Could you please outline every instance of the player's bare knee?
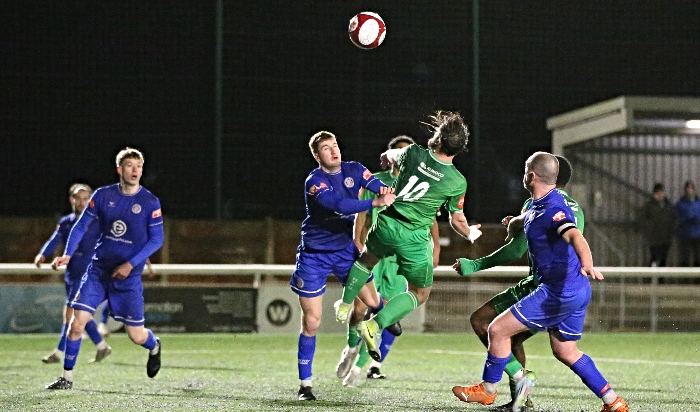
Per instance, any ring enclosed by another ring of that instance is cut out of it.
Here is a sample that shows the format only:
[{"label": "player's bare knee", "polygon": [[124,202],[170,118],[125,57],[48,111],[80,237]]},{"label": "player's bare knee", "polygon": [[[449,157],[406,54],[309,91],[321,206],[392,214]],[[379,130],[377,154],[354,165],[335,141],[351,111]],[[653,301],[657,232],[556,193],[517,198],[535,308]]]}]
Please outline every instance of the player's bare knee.
[{"label": "player's bare knee", "polygon": [[491,322],[487,328],[487,333],[490,340],[495,339],[499,339],[508,338],[511,336],[507,332],[506,328],[499,322]]},{"label": "player's bare knee", "polygon": [[80,322],[75,319],[73,319],[73,320],[70,324],[69,333],[69,337],[73,340],[78,339],[81,335],[84,330],[85,326],[85,324]]},{"label": "player's bare knee", "polygon": [[148,334],[143,326],[138,327],[136,326],[127,326],[126,331],[128,336],[132,342],[138,345],[143,345],[148,338]]},{"label": "player's bare knee", "polygon": [[302,333],[308,336],[315,336],[321,322],[319,317],[313,316],[308,314],[303,316],[302,321]]},{"label": "player's bare knee", "polygon": [[470,321],[473,331],[479,336],[485,336],[488,332],[488,328],[490,321],[486,321],[479,311],[477,309],[470,317]]}]

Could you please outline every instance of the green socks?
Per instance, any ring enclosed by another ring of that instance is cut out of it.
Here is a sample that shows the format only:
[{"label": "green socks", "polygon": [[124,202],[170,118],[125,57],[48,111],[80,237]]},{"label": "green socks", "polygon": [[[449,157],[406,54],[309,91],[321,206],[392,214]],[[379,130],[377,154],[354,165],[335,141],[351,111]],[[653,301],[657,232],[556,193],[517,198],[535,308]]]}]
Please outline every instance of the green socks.
[{"label": "green socks", "polygon": [[370,275],[370,270],[363,264],[356,260],[351,268],[344,286],[342,300],[345,304],[351,304],[356,296],[358,295],[361,289],[366,283]]},{"label": "green socks", "polygon": [[399,294],[389,301],[385,306],[374,318],[380,328],[384,328],[402,319],[409,313],[419,306],[420,303],[418,297],[412,292],[410,291]]}]

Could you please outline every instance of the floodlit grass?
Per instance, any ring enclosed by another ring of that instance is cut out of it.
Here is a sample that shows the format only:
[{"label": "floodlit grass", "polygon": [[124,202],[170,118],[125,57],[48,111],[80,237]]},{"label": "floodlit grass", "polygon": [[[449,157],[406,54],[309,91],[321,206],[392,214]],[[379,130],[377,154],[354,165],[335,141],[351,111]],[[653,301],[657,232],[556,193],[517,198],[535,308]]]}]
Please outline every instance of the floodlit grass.
[{"label": "floodlit grass", "polygon": [[[398,338],[383,368],[389,379],[373,381],[362,379],[356,389],[345,388],[335,376],[335,367],[344,344],[343,335],[318,335],[314,374],[315,403],[295,401],[298,385],[296,363],[296,335],[233,335],[227,334],[163,335],[163,367],[155,379],[148,379],[145,372],[146,350],[131,343],[123,333],[108,338],[113,354],[98,365],[87,363],[94,355],[94,346],[86,340],[75,370],[74,389],[69,391],[48,391],[43,388],[62,372],[61,364],[45,365],[39,360],[55,346],[57,337],[52,335],[0,335],[0,411],[42,410],[105,411],[114,410],[147,411],[487,411],[492,408],[461,403],[451,394],[451,386],[479,382],[486,352],[473,334],[411,334]],[[700,411],[700,382],[697,372],[700,365],[700,334],[586,334],[578,346],[591,356],[616,391],[628,401],[633,411]],[[538,382],[532,393],[536,411],[600,411],[600,402],[571,371],[552,357],[545,334],[539,334],[526,343],[530,368],[537,372]],[[509,400],[507,381],[503,380],[497,406]]]}]

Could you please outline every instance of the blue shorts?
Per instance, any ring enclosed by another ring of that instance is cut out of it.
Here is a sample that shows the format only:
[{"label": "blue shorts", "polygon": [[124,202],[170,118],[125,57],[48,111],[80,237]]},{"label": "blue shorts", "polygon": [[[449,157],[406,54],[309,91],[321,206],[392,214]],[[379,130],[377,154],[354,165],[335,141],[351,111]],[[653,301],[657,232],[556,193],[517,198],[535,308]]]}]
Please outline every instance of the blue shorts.
[{"label": "blue shorts", "polygon": [[586,310],[591,298],[591,286],[587,282],[585,287],[570,295],[558,296],[552,293],[545,284],[540,284],[535,290],[510,308],[511,313],[522,323],[529,328],[542,331],[546,330],[551,332],[558,330],[566,340],[580,340],[583,332]]},{"label": "blue shorts", "polygon": [[93,314],[98,306],[106,299],[113,318],[130,326],[141,326],[145,324],[144,309],[143,286],[141,279],[142,266],[135,268],[126,279],[118,280],[111,277],[114,268],[103,268],[91,263],[82,278],[78,293],[68,305],[74,309],[86,311]]},{"label": "blue shorts", "polygon": [[296,268],[290,280],[291,289],[297,294],[302,297],[313,297],[321,295],[325,292],[327,278],[332,274],[336,276],[341,284],[345,284],[349,272],[355,260],[359,258],[360,253],[353,242],[346,249],[338,251],[298,251],[296,257]]},{"label": "blue shorts", "polygon": [[66,281],[65,283],[66,297],[67,295],[66,305],[69,306],[70,302],[74,300],[76,295],[80,289],[82,282],[82,277],[77,279],[71,279],[70,281]]}]

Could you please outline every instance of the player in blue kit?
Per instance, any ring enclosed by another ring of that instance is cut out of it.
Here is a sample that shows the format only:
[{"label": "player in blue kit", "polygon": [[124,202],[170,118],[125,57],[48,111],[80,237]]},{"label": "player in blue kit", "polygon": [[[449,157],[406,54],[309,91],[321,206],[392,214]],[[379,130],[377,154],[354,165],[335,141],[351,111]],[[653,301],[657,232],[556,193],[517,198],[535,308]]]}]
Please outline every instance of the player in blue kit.
[{"label": "player in blue kit", "polygon": [[[301,329],[298,342],[298,368],[300,384],[297,400],[316,400],[312,390],[312,365],[316,344],[316,333],[319,326],[322,312],[322,298],[325,291],[327,277],[333,274],[344,284],[351,266],[360,253],[353,240],[353,225],[356,213],[392,204],[395,197],[393,190],[385,185],[360,163],[341,161],[341,153],[335,135],[326,131],[320,131],[310,138],[309,147],[314,158],[320,165],[306,177],[305,186],[306,218],[302,221],[301,242],[297,250],[296,267],[290,281],[291,289],[298,295],[302,312]],[[377,308],[380,304],[373,282],[367,284],[372,287],[363,288],[359,296],[368,307]],[[379,194],[377,199],[358,200],[361,187]]]},{"label": "player in blue kit", "polygon": [[[591,252],[587,242],[577,227],[574,215],[562,194],[555,188],[558,171],[558,161],[552,154],[536,151],[526,162],[523,183],[531,194],[533,200],[526,213],[511,221],[509,225],[509,236],[513,234],[513,226],[520,220],[523,224],[533,268],[539,284],[535,290],[496,318],[488,327],[488,352],[480,384],[468,387],[458,386],[453,387],[453,394],[463,401],[490,405],[496,400],[498,383],[511,356],[511,337],[529,329],[548,330],[550,338],[550,346],[555,357],[570,368],[581,378],[585,385],[603,401],[601,412],[628,412],[629,408],[624,400],[615,393],[595,365],[592,359],[577,348],[577,342],[582,336],[586,311],[591,297],[591,288],[588,276],[594,279],[603,279],[602,274],[594,268]],[[513,411],[519,411],[520,407],[514,406]]]},{"label": "player in blue kit", "polygon": [[94,257],[83,276],[78,295],[69,305],[75,310],[66,344],[63,375],[45,389],[72,389],[73,371],[80,348],[81,334],[99,304],[107,299],[113,317],[126,325],[127,334],[132,341],[148,349],[147,376],[155,377],[161,366],[161,343],[151,330],[144,328],[144,311],[143,288],[140,276],[147,258],[161,247],[164,237],[160,200],[139,184],[142,175],[144,159],[140,151],[127,147],[116,156],[117,171],[120,183],[99,188],[94,193],[89,203],[70,233],[63,256],[55,258],[52,264],[53,269],[68,264],[91,222],[97,217],[101,235],[96,247]]},{"label": "player in blue kit", "polygon": [[[77,293],[83,275],[92,258],[96,244],[100,234],[98,222],[93,222],[88,228],[66,269],[64,279],[67,299],[64,311],[64,321],[57,347],[48,355],[41,360],[45,363],[58,363],[62,360],[69,323],[73,315],[73,310],[69,305]],[[46,258],[51,256],[59,246],[67,241],[70,231],[87,205],[93,190],[88,185],[75,183],[69,188],[69,201],[73,212],[62,217],[52,235],[43,246],[34,259],[35,266],[39,267],[45,262]],[[98,331],[98,326],[94,320],[89,320],[85,326],[86,333],[97,347],[97,351],[94,361],[99,362],[111,353],[111,349]]]}]

